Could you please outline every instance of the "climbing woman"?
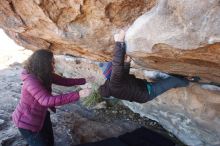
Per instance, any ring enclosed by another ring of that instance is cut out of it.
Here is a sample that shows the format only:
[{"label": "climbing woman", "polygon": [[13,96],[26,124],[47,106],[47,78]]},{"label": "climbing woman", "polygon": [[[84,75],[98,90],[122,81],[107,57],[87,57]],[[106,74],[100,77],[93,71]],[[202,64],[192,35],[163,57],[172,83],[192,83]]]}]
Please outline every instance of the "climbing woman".
[{"label": "climbing woman", "polygon": [[115,35],[114,37],[115,41],[115,48],[113,52],[113,57],[112,62],[102,63],[99,64],[99,66],[102,70],[104,75],[107,79],[104,84],[99,87],[99,92],[101,96],[107,98],[111,96],[121,99],[125,100],[138,102],[140,103],[144,103],[154,99],[155,98],[159,95],[172,88],[183,87],[185,87],[189,85],[189,81],[188,79],[179,77],[171,76],[165,79],[155,82],[148,82],[145,80],[139,79],[137,78],[133,75],[129,74],[131,58],[128,56],[126,56],[126,49],[124,40],[125,36],[125,33],[122,29],[120,33]]}]

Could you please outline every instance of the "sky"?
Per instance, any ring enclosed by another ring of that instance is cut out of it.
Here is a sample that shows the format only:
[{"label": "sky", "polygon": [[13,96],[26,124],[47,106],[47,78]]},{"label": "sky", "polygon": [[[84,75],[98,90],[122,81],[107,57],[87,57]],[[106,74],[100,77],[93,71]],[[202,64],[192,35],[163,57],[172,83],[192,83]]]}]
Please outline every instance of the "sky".
[{"label": "sky", "polygon": [[10,39],[2,29],[0,29],[0,69],[8,68],[10,64],[16,63],[21,63],[25,61],[32,53],[32,51],[25,49],[22,47],[18,45],[11,39]]}]

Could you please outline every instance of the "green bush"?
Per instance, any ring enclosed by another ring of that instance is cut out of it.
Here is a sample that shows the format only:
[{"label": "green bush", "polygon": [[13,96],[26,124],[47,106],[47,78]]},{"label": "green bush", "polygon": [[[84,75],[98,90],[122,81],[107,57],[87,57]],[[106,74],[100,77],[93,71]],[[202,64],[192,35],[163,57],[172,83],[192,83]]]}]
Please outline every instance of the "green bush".
[{"label": "green bush", "polygon": [[83,102],[84,105],[88,107],[90,107],[94,106],[98,103],[102,101],[103,101],[101,96],[98,91],[98,85],[94,83],[93,85],[92,83],[92,94],[91,92],[90,96],[86,97]]}]

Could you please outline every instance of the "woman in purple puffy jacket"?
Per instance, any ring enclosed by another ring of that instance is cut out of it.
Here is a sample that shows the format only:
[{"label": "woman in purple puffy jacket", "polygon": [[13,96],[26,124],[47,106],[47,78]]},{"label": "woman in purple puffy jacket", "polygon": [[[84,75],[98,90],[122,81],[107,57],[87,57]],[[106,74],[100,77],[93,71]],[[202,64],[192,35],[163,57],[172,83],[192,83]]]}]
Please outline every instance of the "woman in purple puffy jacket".
[{"label": "woman in purple puffy jacket", "polygon": [[50,51],[41,49],[33,53],[27,61],[22,72],[21,76],[23,83],[21,91],[21,97],[19,102],[12,116],[13,121],[18,128],[22,136],[23,136],[30,146],[54,146],[54,140],[52,126],[50,117],[50,113],[48,110],[48,108],[55,112],[55,106],[58,106],[78,101],[80,97],[84,97],[88,96],[91,92],[89,88],[74,92],[64,94],[56,95],[55,96],[51,94],[52,89],[51,88],[52,83],[65,86],[81,85],[86,83],[86,78],[64,78],[54,73],[54,60],[53,53]]}]

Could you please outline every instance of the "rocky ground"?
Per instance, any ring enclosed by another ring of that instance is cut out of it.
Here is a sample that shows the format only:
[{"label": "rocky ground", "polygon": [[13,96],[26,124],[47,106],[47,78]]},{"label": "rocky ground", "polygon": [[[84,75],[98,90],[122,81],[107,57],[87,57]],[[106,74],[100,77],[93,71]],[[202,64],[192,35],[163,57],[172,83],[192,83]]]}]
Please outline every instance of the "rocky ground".
[{"label": "rocky ground", "polygon": [[[142,118],[125,107],[118,102],[111,102],[107,104],[104,101],[94,108],[87,108],[80,102],[74,104],[70,104],[57,108],[57,113],[51,115],[52,119],[56,145],[70,146],[82,143],[101,140],[110,137],[115,137],[127,132],[131,131],[141,126],[144,126],[151,129],[155,130],[176,141],[180,145],[182,144],[171,134],[167,132],[156,122],[146,118]],[[21,69],[21,65],[18,63],[14,63],[7,68],[0,70],[0,85],[1,89],[0,96],[0,146],[22,146],[26,144],[20,135],[17,129],[13,124],[11,120],[11,114],[15,108],[19,100],[21,84],[21,79],[20,81],[19,76]],[[58,86],[54,86],[54,93],[57,94],[62,92],[66,92],[74,90],[73,88],[65,88]]]}]

